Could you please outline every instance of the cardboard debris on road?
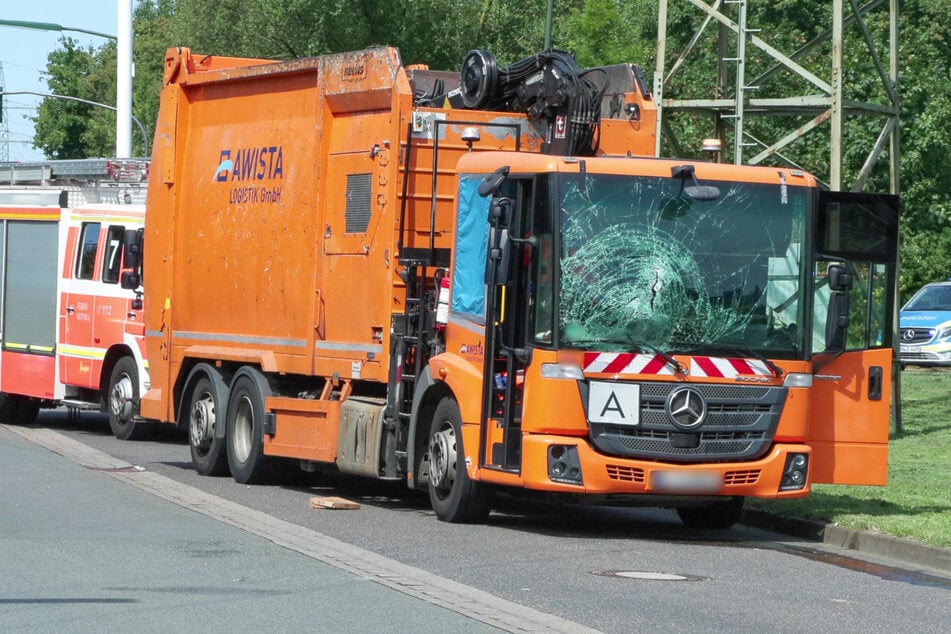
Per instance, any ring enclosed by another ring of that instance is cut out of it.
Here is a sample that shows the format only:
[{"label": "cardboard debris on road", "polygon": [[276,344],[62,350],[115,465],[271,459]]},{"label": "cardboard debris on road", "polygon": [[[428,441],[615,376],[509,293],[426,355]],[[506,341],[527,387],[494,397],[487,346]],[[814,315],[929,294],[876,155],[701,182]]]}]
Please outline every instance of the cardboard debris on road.
[{"label": "cardboard debris on road", "polygon": [[360,504],[336,496],[322,497],[310,497],[310,508],[336,509],[353,510],[360,509]]}]

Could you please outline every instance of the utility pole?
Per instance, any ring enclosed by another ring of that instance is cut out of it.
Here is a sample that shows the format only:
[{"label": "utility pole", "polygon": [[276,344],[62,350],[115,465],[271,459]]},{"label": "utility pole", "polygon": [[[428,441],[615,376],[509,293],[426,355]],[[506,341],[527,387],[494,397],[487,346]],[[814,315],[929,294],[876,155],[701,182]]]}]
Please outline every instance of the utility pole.
[{"label": "utility pole", "polygon": [[3,94],[5,83],[2,62],[0,62],[0,162],[5,162],[9,161],[9,139],[8,114],[6,111],[6,100],[3,99]]},{"label": "utility pole", "polygon": [[116,158],[131,158],[132,97],[132,79],[134,70],[132,63],[132,0],[118,0],[117,35],[117,88],[116,151]]}]

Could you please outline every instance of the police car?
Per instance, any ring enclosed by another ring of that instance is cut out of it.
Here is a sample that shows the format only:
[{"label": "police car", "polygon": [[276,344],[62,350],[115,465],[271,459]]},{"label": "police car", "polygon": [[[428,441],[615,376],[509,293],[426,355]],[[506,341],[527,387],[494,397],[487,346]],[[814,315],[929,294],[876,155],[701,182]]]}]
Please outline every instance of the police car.
[{"label": "police car", "polygon": [[900,357],[901,364],[928,365],[951,365],[951,277],[948,281],[928,284],[923,287],[901,308],[899,329]]}]

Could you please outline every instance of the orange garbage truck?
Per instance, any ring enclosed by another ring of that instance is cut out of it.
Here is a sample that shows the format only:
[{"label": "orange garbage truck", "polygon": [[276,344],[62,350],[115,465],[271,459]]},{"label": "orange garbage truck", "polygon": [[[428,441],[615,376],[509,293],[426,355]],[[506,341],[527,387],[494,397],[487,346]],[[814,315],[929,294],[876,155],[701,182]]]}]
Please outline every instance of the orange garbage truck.
[{"label": "orange garbage truck", "polygon": [[813,483],[885,483],[896,279],[897,203],[894,197],[822,191],[814,176],[797,169],[653,158],[657,108],[636,64],[583,69],[568,55],[553,49],[503,67],[488,51],[471,51],[455,73],[403,65],[395,48],[382,48],[283,62],[198,55],[181,48],[168,50],[148,193],[142,264],[151,383],[141,402],[142,416],[188,428],[193,464],[201,474],[229,473],[240,483],[266,482],[290,465],[389,480],[427,491],[438,519],[455,522],[483,520],[498,493],[528,493],[579,502],[674,507],[688,526],[727,527],[739,518],[744,498],[806,497]]}]

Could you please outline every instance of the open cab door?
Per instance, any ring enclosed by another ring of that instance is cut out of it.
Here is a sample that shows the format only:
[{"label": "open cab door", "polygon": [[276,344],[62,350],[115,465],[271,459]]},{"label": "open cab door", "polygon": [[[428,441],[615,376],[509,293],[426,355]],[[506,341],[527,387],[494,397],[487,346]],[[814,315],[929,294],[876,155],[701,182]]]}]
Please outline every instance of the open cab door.
[{"label": "open cab door", "polygon": [[813,448],[811,470],[813,483],[878,485],[886,484],[895,317],[898,226],[898,200],[896,196],[835,192],[820,192],[813,255],[813,330],[812,341],[813,381],[807,442]]}]

